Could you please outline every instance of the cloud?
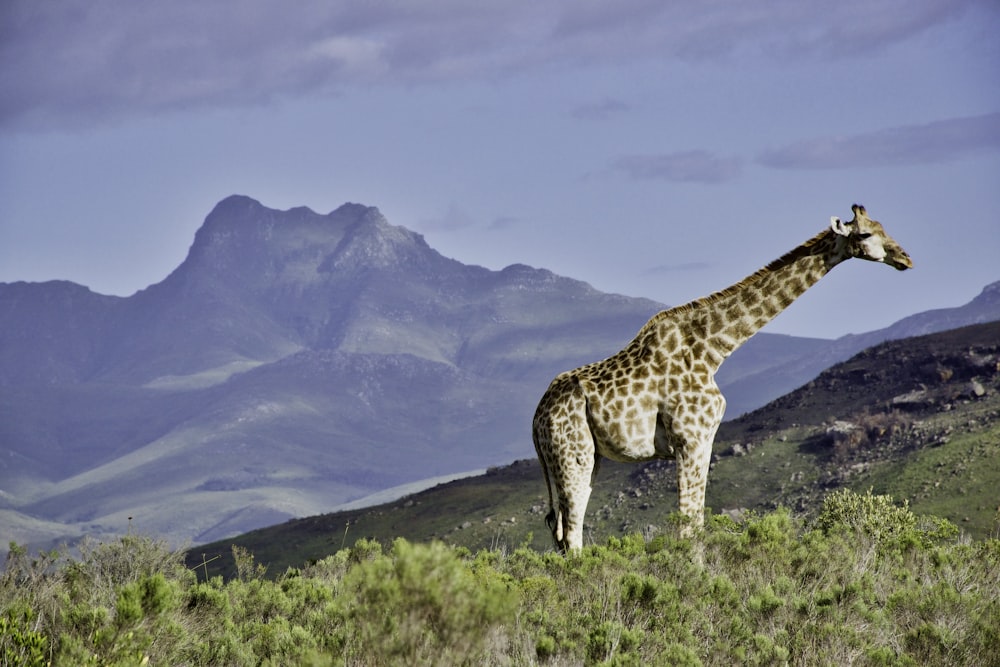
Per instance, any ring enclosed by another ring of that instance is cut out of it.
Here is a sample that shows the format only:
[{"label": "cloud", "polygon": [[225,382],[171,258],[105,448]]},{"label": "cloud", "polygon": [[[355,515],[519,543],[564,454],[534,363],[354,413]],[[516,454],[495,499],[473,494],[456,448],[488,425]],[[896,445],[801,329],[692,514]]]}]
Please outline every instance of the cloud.
[{"label": "cloud", "polygon": [[492,231],[502,231],[519,225],[521,221],[519,218],[511,216],[499,216],[492,220],[487,227],[487,230]]},{"label": "cloud", "polygon": [[613,163],[613,168],[636,180],[662,180],[674,182],[689,182],[711,184],[726,182],[735,179],[742,172],[742,160],[736,157],[720,157],[702,149],[668,154],[634,155],[621,157]]},{"label": "cloud", "polygon": [[659,265],[651,267],[643,271],[643,275],[659,275],[671,273],[700,271],[708,269],[713,266],[710,262],[691,262],[672,264]]},{"label": "cloud", "polygon": [[476,223],[473,217],[465,210],[453,203],[448,208],[442,216],[434,218],[424,218],[419,221],[419,226],[421,230],[433,232],[453,232],[473,227]]},{"label": "cloud", "polygon": [[599,101],[580,105],[571,111],[572,117],[582,120],[603,121],[627,111],[631,108],[623,101],[608,97],[606,97]]},{"label": "cloud", "polygon": [[765,166],[780,169],[836,169],[872,166],[891,166],[948,162],[971,155],[1000,150],[1000,112],[977,116],[948,119],[920,125],[911,125],[885,129],[846,137],[829,137],[803,141],[765,152],[758,156],[757,162]]},{"label": "cloud", "polygon": [[451,203],[441,215],[433,217],[425,217],[418,220],[416,227],[423,232],[434,233],[459,233],[471,231],[501,232],[521,224],[523,220],[513,216],[498,215],[488,222],[484,222],[459,205]]},{"label": "cloud", "polygon": [[488,4],[441,0],[358,3],[310,1],[290,4],[268,0],[137,2],[133,0],[3,0],[0,7],[0,125],[62,127],[178,109],[259,104],[283,97],[338,93],[353,85],[405,85],[491,78],[545,67],[626,64],[640,59],[697,61],[755,54],[785,59],[791,54],[866,54],[916,36],[980,4],[973,0],[846,0],[836,3],[803,3],[799,0],[772,0],[766,3],[705,3],[700,0],[643,0],[560,2],[553,0],[510,0]]},{"label": "cloud", "polygon": [[573,53],[578,57],[612,58],[647,53],[688,61],[698,61],[740,54],[763,53],[782,58],[791,55],[854,56],[873,53],[920,34],[981,4],[975,0],[873,0],[846,0],[834,3],[802,2],[798,0],[772,0],[754,3],[708,3],[691,0],[664,2],[656,0],[622,0],[612,3],[601,0],[584,0],[573,4],[573,10],[561,15],[551,37],[555,49]]}]

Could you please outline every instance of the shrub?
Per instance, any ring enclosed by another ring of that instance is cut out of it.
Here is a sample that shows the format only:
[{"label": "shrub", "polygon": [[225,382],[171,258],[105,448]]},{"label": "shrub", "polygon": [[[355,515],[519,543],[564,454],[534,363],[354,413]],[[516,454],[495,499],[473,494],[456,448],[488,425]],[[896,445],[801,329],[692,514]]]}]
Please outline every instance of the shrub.
[{"label": "shrub", "polygon": [[840,489],[828,495],[823,503],[822,510],[816,521],[816,527],[827,533],[839,529],[845,529],[868,535],[878,540],[903,534],[911,530],[916,526],[917,518],[908,508],[908,503],[904,500],[901,507],[896,506],[890,496],[882,495],[873,495],[870,489],[864,494],[858,494],[848,489]]},{"label": "shrub", "polygon": [[512,622],[516,599],[512,590],[493,581],[482,587],[467,566],[442,544],[414,545],[399,538],[389,554],[359,563],[345,577],[345,594],[351,601],[346,614],[355,631],[356,643],[348,647],[348,652],[359,660],[364,656],[374,656],[377,662],[385,664],[471,664],[482,658],[489,633],[494,626]]},{"label": "shrub", "polygon": [[26,610],[21,616],[9,609],[5,616],[0,617],[0,664],[7,665],[22,665],[26,667],[42,667],[48,664],[48,638],[41,633],[29,628],[32,622],[32,614]]},{"label": "shrub", "polygon": [[851,417],[847,420],[837,420],[828,427],[820,438],[820,444],[830,449],[835,459],[843,461],[852,457],[857,451],[889,441],[910,430],[913,424],[913,417],[898,410],[873,413],[867,411]]},{"label": "shrub", "polygon": [[1000,540],[970,541],[959,539],[953,524],[915,515],[887,497],[841,491],[831,494],[811,529],[784,510],[749,517],[743,524],[712,520],[694,541],[667,530],[649,542],[636,534],[569,556],[529,550],[468,552],[436,543],[421,545],[398,540],[388,549],[369,539],[302,568],[269,577],[248,552],[238,553],[237,579],[197,581],[161,542],[136,536],[104,545],[89,545],[76,560],[48,552],[32,558],[21,548],[13,548],[0,582],[0,665],[153,664],[213,665],[578,664],[598,665],[698,664],[1000,665],[995,647],[1000,639]]}]

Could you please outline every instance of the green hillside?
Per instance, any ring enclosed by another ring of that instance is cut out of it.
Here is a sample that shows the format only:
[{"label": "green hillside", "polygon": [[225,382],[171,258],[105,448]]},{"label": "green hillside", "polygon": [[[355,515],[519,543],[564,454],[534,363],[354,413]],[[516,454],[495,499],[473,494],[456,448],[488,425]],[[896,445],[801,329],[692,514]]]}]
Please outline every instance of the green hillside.
[{"label": "green hillside", "polygon": [[[1000,483],[1000,321],[882,344],[827,370],[810,383],[756,411],[723,424],[717,438],[707,497],[709,510],[738,518],[748,511],[763,512],[782,506],[806,518],[813,517],[830,491],[840,488],[867,490],[908,501],[913,512],[947,518],[972,537],[984,538],[998,531],[996,489]],[[232,573],[231,545],[244,547],[274,572],[322,558],[364,537],[389,545],[397,536],[421,543],[435,539],[474,550],[492,547],[550,549],[552,543],[544,522],[548,501],[537,461],[527,460],[489,470],[485,475],[458,480],[379,506],[300,519],[190,549],[189,564],[212,558],[216,573]],[[677,506],[673,462],[665,461],[641,465],[603,463],[588,509],[585,542],[595,544],[637,532],[651,538],[670,526]]]}]

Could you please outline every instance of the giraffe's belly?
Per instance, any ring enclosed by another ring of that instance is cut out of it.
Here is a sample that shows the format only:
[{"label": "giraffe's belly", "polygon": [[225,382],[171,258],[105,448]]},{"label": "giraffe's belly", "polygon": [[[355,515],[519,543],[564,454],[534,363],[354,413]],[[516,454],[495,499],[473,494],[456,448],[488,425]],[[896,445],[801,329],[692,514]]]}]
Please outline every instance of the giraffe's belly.
[{"label": "giraffe's belly", "polygon": [[592,419],[590,424],[596,451],[603,457],[622,462],[639,462],[659,459],[674,458],[676,449],[675,436],[667,432],[659,415],[654,413],[640,418],[628,420],[610,420]]}]

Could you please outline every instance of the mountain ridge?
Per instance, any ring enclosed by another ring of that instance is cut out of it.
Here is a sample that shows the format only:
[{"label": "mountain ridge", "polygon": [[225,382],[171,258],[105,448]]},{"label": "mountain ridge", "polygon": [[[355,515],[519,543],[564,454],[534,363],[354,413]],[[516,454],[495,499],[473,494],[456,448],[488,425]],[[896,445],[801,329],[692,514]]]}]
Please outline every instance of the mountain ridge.
[{"label": "mountain ridge", "polygon": [[[744,405],[748,395],[773,399],[795,389],[803,382],[828,367],[847,359],[860,350],[888,341],[923,335],[974,324],[1000,320],[1000,280],[985,286],[977,296],[967,303],[956,307],[935,309],[908,316],[884,328],[860,334],[848,334],[818,346],[809,352],[782,363],[767,367],[761,372],[750,373],[742,377],[732,377],[725,364],[718,375],[720,382],[727,381],[726,396],[733,404]],[[731,418],[739,415],[730,414]]]}]

